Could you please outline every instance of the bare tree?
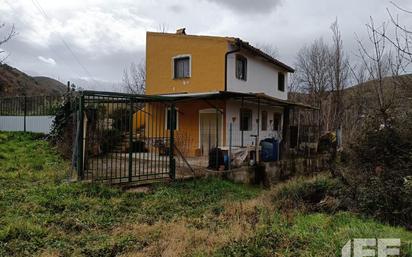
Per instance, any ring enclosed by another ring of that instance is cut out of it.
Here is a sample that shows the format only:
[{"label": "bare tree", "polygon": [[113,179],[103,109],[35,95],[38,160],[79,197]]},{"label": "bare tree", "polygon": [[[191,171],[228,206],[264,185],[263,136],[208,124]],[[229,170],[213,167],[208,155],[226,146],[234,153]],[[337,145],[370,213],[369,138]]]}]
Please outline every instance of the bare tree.
[{"label": "bare tree", "polygon": [[142,60],[138,63],[131,63],[129,68],[126,68],[123,73],[123,78],[122,78],[124,89],[125,87],[126,92],[136,94],[143,94],[145,93],[146,85],[146,71],[145,62],[146,61]]},{"label": "bare tree", "polygon": [[406,59],[403,52],[398,48],[394,48],[392,44],[388,44],[387,31],[387,23],[383,23],[378,26],[375,24],[373,19],[371,16],[370,21],[366,26],[368,33],[368,39],[365,43],[358,38],[359,50],[359,56],[365,71],[366,80],[373,80],[372,87],[373,95],[376,100],[375,106],[369,106],[380,119],[383,125],[388,126],[390,122],[391,112],[396,109],[396,106],[399,102],[399,93],[398,89],[401,84],[399,77],[406,69],[408,62],[405,62]]},{"label": "bare tree", "polygon": [[[12,25],[10,29],[4,34],[6,35],[1,35],[0,40],[0,47],[7,42],[13,37],[17,34],[16,33],[14,25]],[[4,60],[9,56],[7,55],[4,57],[0,57],[0,64],[4,62]],[[0,31],[6,28],[6,26],[3,22],[1,25],[0,23]],[[6,52],[0,48],[0,56],[4,54]]]},{"label": "bare tree", "polygon": [[329,124],[326,119],[325,104],[331,85],[330,84],[330,74],[329,70],[330,62],[330,57],[329,48],[322,39],[317,39],[309,46],[304,47],[298,52],[296,67],[296,79],[304,93],[308,94],[311,104],[320,108],[317,122],[319,125],[321,131],[329,130]]},{"label": "bare tree", "polygon": [[[388,7],[387,11],[389,15],[391,22],[393,26],[393,32],[394,32],[392,37],[386,34],[382,34],[393,46],[397,48],[397,49],[402,55],[404,59],[405,57],[410,64],[412,61],[412,28],[409,28],[405,25],[400,22],[398,14],[395,16]],[[392,1],[391,4],[399,11],[408,15],[412,15],[412,10],[408,10],[401,7]]]},{"label": "bare tree", "polygon": [[343,50],[343,42],[341,37],[341,33],[338,25],[338,21],[336,19],[331,25],[332,36],[333,42],[332,46],[330,50],[330,82],[332,97],[331,96],[332,119],[333,125],[335,129],[341,128],[343,120],[344,104],[344,89],[346,88],[349,78],[349,61]]}]

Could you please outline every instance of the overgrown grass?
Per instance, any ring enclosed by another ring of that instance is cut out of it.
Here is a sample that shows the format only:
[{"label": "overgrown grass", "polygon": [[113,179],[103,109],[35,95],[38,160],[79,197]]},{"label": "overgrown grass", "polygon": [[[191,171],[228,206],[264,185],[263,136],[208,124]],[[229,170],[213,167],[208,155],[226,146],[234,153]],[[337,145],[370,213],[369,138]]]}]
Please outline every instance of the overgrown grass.
[{"label": "overgrown grass", "polygon": [[407,250],[405,245],[412,240],[412,233],[346,212],[315,213],[323,208],[313,208],[326,192],[332,192],[336,187],[335,182],[326,176],[320,176],[313,179],[296,179],[268,190],[264,190],[217,179],[207,179],[154,185],[147,193],[129,192],[99,184],[69,183],[65,180],[70,169],[68,163],[60,158],[47,142],[41,139],[41,135],[18,133],[0,133],[0,256],[31,256],[35,255],[58,256],[162,256],[332,256],[339,255],[339,250],[349,239],[359,237],[393,237],[402,239],[404,256],[412,256],[412,249]]},{"label": "overgrown grass", "polygon": [[112,236],[110,231],[116,226],[126,223],[143,223],[152,224],[160,220],[169,221],[183,217],[201,217],[205,212],[224,209],[222,200],[239,201],[257,196],[259,189],[237,185],[226,181],[213,179],[157,185],[148,193],[140,193],[124,192],[119,189],[97,184],[67,183],[65,179],[69,169],[68,163],[60,159],[46,141],[38,140],[40,135],[17,133],[0,133],[1,142],[0,151],[2,158],[0,165],[0,213],[0,256],[9,255],[32,255],[46,249],[56,250],[63,255],[108,256],[115,255],[130,249],[139,249],[148,242],[140,242],[131,234]]},{"label": "overgrown grass", "polygon": [[335,256],[340,256],[341,249],[348,240],[355,238],[401,238],[402,242],[401,256],[412,256],[411,241],[412,243],[412,234],[401,228],[390,227],[376,222],[358,217],[350,213],[344,212],[340,212],[334,215],[318,213],[314,214],[308,214],[296,213],[291,216],[285,216],[275,212],[270,221],[259,231],[252,237],[233,242],[223,247],[216,252],[215,256],[219,257],[240,256],[250,257],[283,256],[299,256],[303,257],[320,256],[330,257]]}]

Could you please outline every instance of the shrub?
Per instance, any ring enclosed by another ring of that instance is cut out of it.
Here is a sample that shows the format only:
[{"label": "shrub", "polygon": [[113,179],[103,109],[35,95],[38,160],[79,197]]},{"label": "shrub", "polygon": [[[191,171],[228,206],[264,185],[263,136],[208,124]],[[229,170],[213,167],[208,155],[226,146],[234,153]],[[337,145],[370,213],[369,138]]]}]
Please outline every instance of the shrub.
[{"label": "shrub", "polygon": [[297,209],[305,211],[316,211],[333,212],[341,208],[336,199],[338,190],[341,186],[338,180],[329,177],[324,175],[319,175],[311,179],[303,178],[297,178],[289,181],[285,184],[279,187],[273,198],[273,203],[281,209],[286,210]]},{"label": "shrub", "polygon": [[353,207],[357,208],[361,212],[391,223],[407,226],[412,226],[412,188],[409,183],[412,173],[412,127],[409,126],[408,121],[393,122],[384,126],[372,120],[366,124],[364,129],[358,138],[356,144],[351,145],[349,156],[350,162],[346,163],[349,167],[344,174],[349,187],[353,192]]}]

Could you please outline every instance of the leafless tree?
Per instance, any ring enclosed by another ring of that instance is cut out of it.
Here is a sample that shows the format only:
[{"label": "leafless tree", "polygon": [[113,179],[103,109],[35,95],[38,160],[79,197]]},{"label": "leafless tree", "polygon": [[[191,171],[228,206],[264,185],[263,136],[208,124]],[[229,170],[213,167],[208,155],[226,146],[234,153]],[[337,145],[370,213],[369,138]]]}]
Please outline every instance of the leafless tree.
[{"label": "leafless tree", "polygon": [[146,85],[146,73],[145,60],[142,60],[138,63],[131,63],[129,68],[126,68],[123,73],[123,79],[122,77],[123,85],[124,87],[126,92],[136,94],[143,94],[145,93]]},{"label": "leafless tree", "polygon": [[[412,28],[408,28],[406,25],[402,24],[400,20],[398,15],[395,16],[388,7],[387,11],[389,15],[391,23],[393,26],[393,37],[386,34],[382,34],[392,45],[396,47],[399,52],[403,55],[403,58],[406,58],[411,64],[412,60]],[[401,7],[392,1],[391,4],[399,11],[408,15],[412,15],[412,10],[408,10]]]},{"label": "leafless tree", "polygon": [[365,74],[366,80],[372,80],[374,83],[371,83],[373,95],[376,100],[376,106],[367,106],[371,108],[380,119],[383,125],[388,126],[390,121],[391,113],[399,102],[399,87],[402,83],[399,76],[405,71],[408,64],[403,52],[398,48],[394,48],[392,44],[388,44],[387,31],[388,24],[385,22],[379,25],[375,24],[373,19],[371,16],[370,21],[366,26],[368,33],[368,40],[365,42],[357,39],[359,46],[359,55]]},{"label": "leafless tree", "polygon": [[343,50],[343,42],[341,37],[341,33],[338,25],[338,21],[336,19],[331,25],[332,36],[333,42],[332,46],[330,50],[330,67],[329,71],[330,73],[331,99],[332,119],[333,125],[335,129],[341,128],[344,109],[344,91],[348,83],[349,77],[349,61]]},{"label": "leafless tree", "polygon": [[[326,45],[322,39],[317,39],[309,46],[304,47],[298,52],[296,67],[296,80],[303,92],[309,96],[310,101],[309,103],[320,108],[319,114],[316,121],[319,125],[321,131],[328,130],[329,125],[326,121],[325,102],[331,87],[330,82],[330,54],[328,45]],[[315,120],[311,121],[315,123]]]},{"label": "leafless tree", "polygon": [[[2,32],[1,34],[0,39],[0,47],[7,42],[13,37],[17,34],[16,33],[14,25],[12,25],[10,29],[7,31],[6,32],[4,36]],[[5,52],[5,51],[0,48],[0,60],[0,64],[4,62],[4,61],[8,56],[7,54],[5,57],[1,57]],[[4,29],[6,29],[6,25],[3,23],[1,24],[0,25],[0,32]]]}]

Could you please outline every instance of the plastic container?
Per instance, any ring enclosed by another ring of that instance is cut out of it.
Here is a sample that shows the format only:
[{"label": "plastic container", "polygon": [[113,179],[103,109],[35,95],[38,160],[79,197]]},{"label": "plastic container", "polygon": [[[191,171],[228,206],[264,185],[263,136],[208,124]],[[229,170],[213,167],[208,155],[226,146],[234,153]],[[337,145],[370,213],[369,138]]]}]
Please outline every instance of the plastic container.
[{"label": "plastic container", "polygon": [[280,158],[278,158],[279,154],[279,141],[273,138],[266,138],[260,142],[261,148],[261,159],[266,162],[272,161],[276,161]]}]

